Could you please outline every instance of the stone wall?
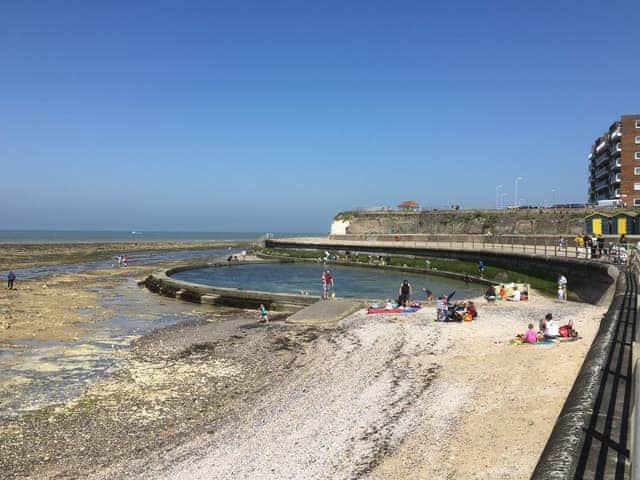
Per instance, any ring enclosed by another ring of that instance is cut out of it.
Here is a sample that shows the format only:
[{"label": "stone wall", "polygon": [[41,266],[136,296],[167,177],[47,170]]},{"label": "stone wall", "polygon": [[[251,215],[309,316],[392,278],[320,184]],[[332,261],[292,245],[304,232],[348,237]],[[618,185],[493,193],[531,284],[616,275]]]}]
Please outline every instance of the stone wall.
[{"label": "stone wall", "polygon": [[496,235],[558,235],[573,236],[586,230],[584,216],[594,213],[594,209],[521,209],[517,210],[444,210],[420,212],[344,212],[336,215],[332,229],[333,234],[397,234],[434,234],[438,235],[465,234],[485,234],[490,233]]}]

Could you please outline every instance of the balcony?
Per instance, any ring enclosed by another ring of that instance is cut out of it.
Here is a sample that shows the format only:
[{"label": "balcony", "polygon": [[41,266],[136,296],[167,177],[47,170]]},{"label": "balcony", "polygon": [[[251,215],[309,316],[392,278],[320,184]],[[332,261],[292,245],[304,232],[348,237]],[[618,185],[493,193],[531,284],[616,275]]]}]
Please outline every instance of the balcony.
[{"label": "balcony", "polygon": [[608,161],[610,157],[605,153],[600,155],[597,157],[596,158],[594,163],[596,167],[600,167],[603,163],[608,162]]},{"label": "balcony", "polygon": [[608,189],[609,184],[608,179],[596,183],[595,188],[596,192],[597,191],[604,189]]},{"label": "balcony", "polygon": [[611,135],[611,139],[613,140],[621,137],[622,133],[622,131],[621,127],[618,127]]},{"label": "balcony", "polygon": [[620,173],[617,173],[613,178],[613,182],[611,183],[620,183],[621,181],[621,177]]},{"label": "balcony", "polygon": [[599,179],[603,177],[604,176],[608,175],[609,171],[609,168],[607,167],[603,167],[605,168],[601,168],[595,171],[595,173],[593,176],[594,179]]},{"label": "balcony", "polygon": [[621,167],[621,162],[620,158],[616,158],[615,161],[616,162],[612,162],[611,167],[612,169],[616,169]]},{"label": "balcony", "polygon": [[588,158],[590,161],[593,157],[593,153],[589,153]]},{"label": "balcony", "polygon": [[620,190],[616,189],[618,190],[615,190],[614,194],[614,198],[621,198]]},{"label": "balcony", "polygon": [[595,152],[598,153],[608,144],[608,141],[606,140],[604,140],[596,147]]}]

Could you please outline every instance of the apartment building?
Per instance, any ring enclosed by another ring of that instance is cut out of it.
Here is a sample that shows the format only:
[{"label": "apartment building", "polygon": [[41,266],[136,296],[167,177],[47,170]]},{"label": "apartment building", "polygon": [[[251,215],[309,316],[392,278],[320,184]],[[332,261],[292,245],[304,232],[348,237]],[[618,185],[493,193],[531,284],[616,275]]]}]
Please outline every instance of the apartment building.
[{"label": "apartment building", "polygon": [[589,203],[595,203],[602,200],[619,200],[623,205],[640,207],[640,114],[624,115],[610,126],[608,130],[593,143],[589,156]]}]

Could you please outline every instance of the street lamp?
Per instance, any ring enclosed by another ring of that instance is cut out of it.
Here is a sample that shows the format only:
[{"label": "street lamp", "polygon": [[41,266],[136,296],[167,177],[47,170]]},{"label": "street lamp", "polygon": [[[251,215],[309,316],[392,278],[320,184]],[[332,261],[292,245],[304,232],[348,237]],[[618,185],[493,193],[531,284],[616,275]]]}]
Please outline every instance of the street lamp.
[{"label": "street lamp", "polygon": [[499,209],[500,207],[500,190],[502,187],[502,185],[501,184],[496,186],[496,208]]},{"label": "street lamp", "polygon": [[515,193],[514,197],[515,205],[516,209],[518,206],[518,185],[519,181],[523,180],[523,177],[516,177],[515,182]]}]

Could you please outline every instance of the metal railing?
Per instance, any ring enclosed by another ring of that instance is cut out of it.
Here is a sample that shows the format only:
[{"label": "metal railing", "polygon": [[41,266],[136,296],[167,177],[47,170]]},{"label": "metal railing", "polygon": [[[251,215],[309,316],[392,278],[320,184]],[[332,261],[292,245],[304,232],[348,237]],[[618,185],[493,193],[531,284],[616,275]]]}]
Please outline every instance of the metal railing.
[{"label": "metal railing", "polygon": [[[333,236],[329,239],[322,239],[323,243],[329,245],[334,242],[337,248],[343,249],[351,245],[358,248],[362,248],[362,242],[370,242],[379,247],[400,247],[420,249],[464,250],[480,252],[509,253],[545,257],[561,257],[601,261],[606,263],[623,264],[627,262],[626,248],[622,249],[618,243],[608,242],[601,248],[586,248],[577,244],[572,240],[566,240],[561,244],[555,239],[534,237],[461,235],[425,236],[399,235],[353,235]],[[311,243],[318,243],[318,238],[309,239],[295,238],[296,242],[304,243],[306,239]]]}]

